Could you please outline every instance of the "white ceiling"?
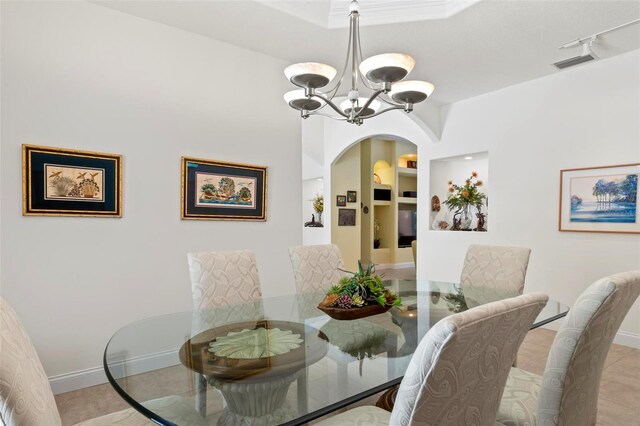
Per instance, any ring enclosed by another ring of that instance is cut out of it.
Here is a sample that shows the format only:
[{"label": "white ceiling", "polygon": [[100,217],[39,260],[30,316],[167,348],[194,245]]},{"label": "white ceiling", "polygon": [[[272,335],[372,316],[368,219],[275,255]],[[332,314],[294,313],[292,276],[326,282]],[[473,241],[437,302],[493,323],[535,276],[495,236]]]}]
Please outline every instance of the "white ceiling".
[{"label": "white ceiling", "polygon": [[[552,0],[531,1],[521,0],[482,0],[447,18],[404,22],[411,9],[410,1],[390,0],[389,4],[398,5],[399,11],[393,15],[396,23],[381,25],[367,25],[366,5],[368,0],[363,0],[361,10],[361,38],[364,57],[386,52],[405,52],[416,58],[416,65],[409,78],[429,81],[437,85],[432,100],[441,103],[448,103],[475,96],[515,84],[559,72],[550,64],[579,54],[580,48],[558,50],[558,46],[573,39],[584,37],[624,23],[640,17],[640,1]],[[346,52],[347,28],[330,29],[331,4],[330,0],[314,1],[286,1],[273,8],[275,1],[261,2],[244,0],[222,1],[157,0],[153,1],[112,0],[92,2],[100,5],[284,59],[292,63],[305,61],[326,62],[340,70]],[[640,23],[603,36],[592,48],[599,58],[603,59],[640,48]],[[374,21],[381,18],[372,12]],[[435,3],[449,3],[442,0]]]}]

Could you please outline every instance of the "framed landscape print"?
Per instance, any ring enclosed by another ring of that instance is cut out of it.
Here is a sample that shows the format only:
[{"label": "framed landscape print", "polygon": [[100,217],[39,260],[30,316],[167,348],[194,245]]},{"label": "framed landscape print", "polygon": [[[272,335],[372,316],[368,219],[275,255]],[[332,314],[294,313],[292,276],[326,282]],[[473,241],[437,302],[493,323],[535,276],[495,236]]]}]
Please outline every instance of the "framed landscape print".
[{"label": "framed landscape print", "polygon": [[640,163],[587,168],[561,170],[559,227],[559,231],[587,232],[640,233],[640,214],[638,195],[638,180],[640,173]]},{"label": "framed landscape print", "polygon": [[110,154],[31,145],[24,144],[22,148],[23,164],[23,215],[58,216],[122,217],[122,155]]},{"label": "framed landscape print", "polygon": [[336,198],[336,206],[341,207],[345,207],[347,202],[347,197],[343,195],[337,195]]},{"label": "framed landscape print", "polygon": [[266,206],[267,168],[262,166],[224,162],[202,159],[182,157],[181,162],[182,177],[181,194],[181,219],[215,220],[266,221]]}]

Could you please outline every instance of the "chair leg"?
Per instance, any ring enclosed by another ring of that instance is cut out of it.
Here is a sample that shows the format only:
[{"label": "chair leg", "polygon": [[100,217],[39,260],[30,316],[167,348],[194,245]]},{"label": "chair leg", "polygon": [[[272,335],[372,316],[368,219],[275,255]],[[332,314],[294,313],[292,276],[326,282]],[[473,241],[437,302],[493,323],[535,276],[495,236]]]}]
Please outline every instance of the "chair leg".
[{"label": "chair leg", "polygon": [[297,393],[298,407],[299,415],[303,415],[307,413],[308,409],[307,380],[308,380],[307,373],[306,369],[302,371],[297,380]]},{"label": "chair leg", "polygon": [[196,405],[196,409],[202,416],[206,418],[206,403],[207,381],[206,376],[195,372],[196,389],[195,400]]}]

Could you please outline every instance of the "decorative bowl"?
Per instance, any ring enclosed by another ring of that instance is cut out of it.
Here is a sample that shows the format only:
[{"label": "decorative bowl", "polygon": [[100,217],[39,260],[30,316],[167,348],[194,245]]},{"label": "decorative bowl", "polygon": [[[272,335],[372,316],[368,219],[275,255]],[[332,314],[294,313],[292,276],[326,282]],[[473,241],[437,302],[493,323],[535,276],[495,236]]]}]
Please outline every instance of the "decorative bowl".
[{"label": "decorative bowl", "polygon": [[317,308],[325,313],[331,318],[339,320],[353,320],[383,313],[391,309],[392,305],[387,305],[383,306],[378,304],[372,304],[361,307],[349,308],[343,308],[329,307],[318,305]]}]

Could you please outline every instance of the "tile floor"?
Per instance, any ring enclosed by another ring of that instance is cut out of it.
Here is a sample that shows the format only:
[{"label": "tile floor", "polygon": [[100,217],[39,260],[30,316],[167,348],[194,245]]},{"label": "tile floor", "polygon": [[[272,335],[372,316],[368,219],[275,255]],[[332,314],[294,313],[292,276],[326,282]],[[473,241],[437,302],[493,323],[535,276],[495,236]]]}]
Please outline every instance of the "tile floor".
[{"label": "tile floor", "polygon": [[[640,350],[613,344],[607,358],[601,384],[598,408],[598,426],[640,426],[640,354]],[[63,425],[72,425],[83,420],[128,408],[127,404],[112,388],[109,384],[105,384],[57,395],[56,400],[62,419]],[[549,348],[556,332],[546,329],[539,329],[529,332],[518,354],[518,367],[539,374],[543,372]],[[192,377],[185,375],[180,368],[168,368],[161,383],[157,383],[158,393],[162,395],[162,388],[169,380],[174,386],[177,381],[184,383],[186,390]],[[415,273],[411,267],[406,269],[379,271],[384,272],[386,278],[409,278]],[[371,397],[356,405],[373,404],[378,397]],[[150,379],[144,375],[132,379],[142,381]],[[156,396],[150,395],[150,399]]]}]

